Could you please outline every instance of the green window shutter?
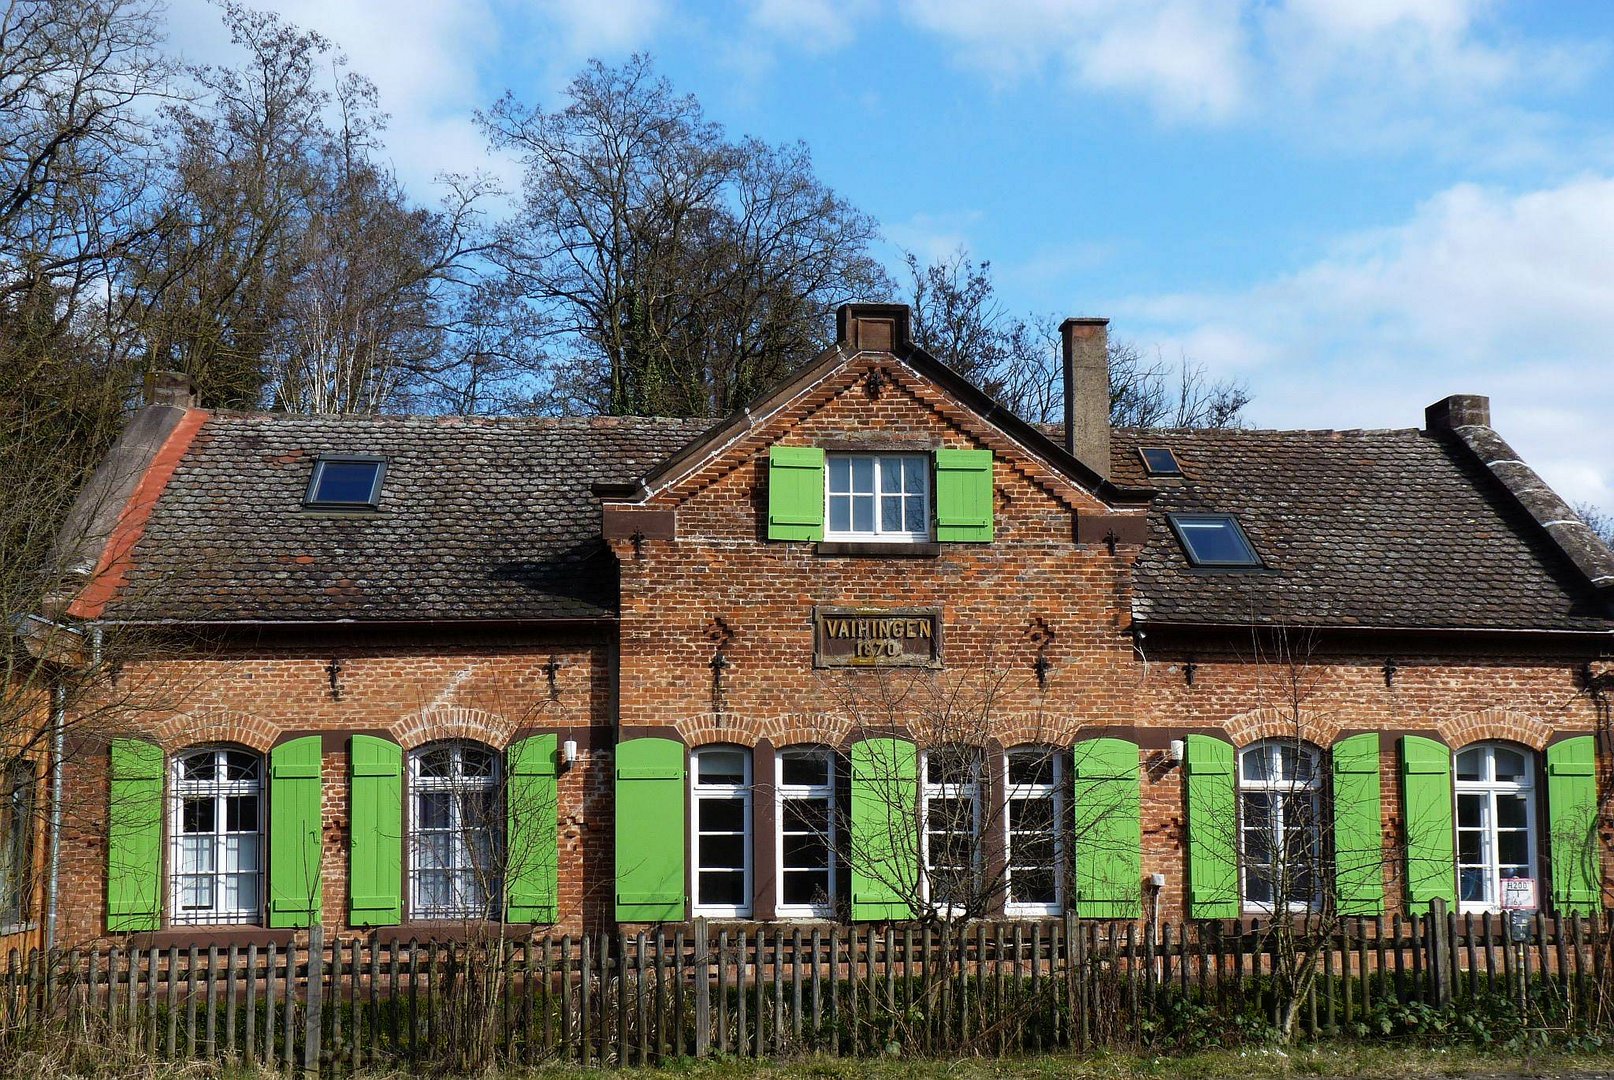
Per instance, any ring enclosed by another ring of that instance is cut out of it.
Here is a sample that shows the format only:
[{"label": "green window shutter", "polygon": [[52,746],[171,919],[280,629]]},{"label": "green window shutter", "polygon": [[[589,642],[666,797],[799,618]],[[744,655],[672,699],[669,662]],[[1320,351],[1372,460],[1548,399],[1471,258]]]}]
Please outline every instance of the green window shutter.
[{"label": "green window shutter", "polygon": [[825,452],[820,448],[776,445],[770,448],[768,491],[768,539],[775,540],[812,541],[822,540],[824,532],[825,494]]},{"label": "green window shutter", "polygon": [[993,539],[993,456],[989,450],[938,449],[935,453],[935,489],[936,539],[940,541],[989,542]]},{"label": "green window shutter", "polygon": [[1590,913],[1601,909],[1602,866],[1597,834],[1596,746],[1594,736],[1577,736],[1547,747],[1547,785],[1553,901],[1559,911]]},{"label": "green window shutter", "polygon": [[353,735],[350,741],[351,780],[350,785],[349,922],[356,927],[399,925],[401,919],[403,752],[398,744],[373,736]]},{"label": "green window shutter", "polygon": [[1240,913],[1240,901],[1237,832],[1237,804],[1233,745],[1224,740],[1204,735],[1188,735],[1185,740],[1184,781],[1186,788],[1190,917],[1201,919],[1237,918]]},{"label": "green window shutter", "polygon": [[1347,915],[1383,915],[1384,897],[1383,866],[1383,838],[1381,818],[1380,742],[1378,733],[1362,733],[1339,741],[1331,751],[1333,778],[1334,885],[1338,912]]},{"label": "green window shutter", "polygon": [[159,746],[139,739],[112,739],[111,744],[107,858],[108,932],[154,931],[160,928],[161,856],[164,777],[164,756]]},{"label": "green window shutter", "polygon": [[1407,876],[1406,898],[1410,905],[1421,906],[1439,898],[1451,904],[1455,899],[1454,812],[1450,749],[1438,741],[1418,736],[1404,736],[1401,740],[1401,755],[1404,823],[1406,840]]},{"label": "green window shutter", "polygon": [[307,927],[321,917],[321,858],[322,854],[321,809],[322,737],[309,736],[288,741],[272,749],[269,756],[268,873],[268,925],[273,928]]},{"label": "green window shutter", "polygon": [[664,738],[644,737],[624,741],[617,745],[615,794],[616,918],[619,922],[681,921],[686,915],[686,749],[681,743]]},{"label": "green window shutter", "polygon": [[557,734],[542,734],[523,739],[511,745],[507,751],[506,826],[507,857],[506,861],[507,921],[522,923],[551,923],[556,920],[558,879],[558,827]]},{"label": "green window shutter", "polygon": [[917,808],[919,782],[916,744],[900,738],[872,738],[855,743],[851,749],[851,817],[849,843],[851,870],[852,919],[869,921],[911,918],[913,913],[909,905],[918,881],[920,849]]},{"label": "green window shutter", "polygon": [[1098,738],[1077,742],[1072,749],[1073,794],[1075,833],[1076,912],[1082,918],[1138,918],[1141,914],[1141,845],[1139,747],[1130,741],[1111,738]]}]

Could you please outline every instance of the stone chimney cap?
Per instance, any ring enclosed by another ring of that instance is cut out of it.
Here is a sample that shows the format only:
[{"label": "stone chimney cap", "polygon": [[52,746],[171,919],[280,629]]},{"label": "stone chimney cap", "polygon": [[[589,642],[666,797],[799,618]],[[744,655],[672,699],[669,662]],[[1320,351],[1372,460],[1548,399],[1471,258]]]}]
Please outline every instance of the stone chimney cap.
[{"label": "stone chimney cap", "polygon": [[144,377],[144,402],[149,405],[161,405],[182,408],[194,408],[199,404],[194,380],[185,373],[173,371],[148,371]]},{"label": "stone chimney cap", "polygon": [[853,351],[869,351],[898,352],[903,350],[911,343],[909,306],[901,304],[846,304],[837,309],[837,343]]},{"label": "stone chimney cap", "polygon": [[1459,427],[1472,426],[1490,427],[1491,423],[1489,397],[1482,395],[1452,395],[1428,406],[1425,411],[1426,431],[1448,431]]}]

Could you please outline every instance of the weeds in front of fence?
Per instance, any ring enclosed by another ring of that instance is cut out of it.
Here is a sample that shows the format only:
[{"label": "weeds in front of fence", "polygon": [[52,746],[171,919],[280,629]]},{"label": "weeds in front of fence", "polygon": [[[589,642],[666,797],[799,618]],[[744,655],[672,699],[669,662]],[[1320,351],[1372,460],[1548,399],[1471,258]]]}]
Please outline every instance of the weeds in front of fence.
[{"label": "weeds in front of fence", "polygon": [[[1165,1055],[1283,1043],[1284,994],[1254,929],[1209,923],[1166,930],[1073,922],[971,926],[949,936],[921,927],[708,930],[447,945],[351,941],[276,949],[115,949],[12,964],[0,1000],[0,1048],[8,1055],[49,1054],[68,1071],[140,1071],[159,1061],[341,1071],[469,1072],[488,1067],[656,1065],[689,1058],[958,1058],[1101,1050]],[[1544,1048],[1602,1053],[1614,1036],[1607,927],[1598,921],[1536,919],[1528,942],[1505,942],[1489,922],[1447,916],[1439,934],[1428,915],[1422,928],[1393,919],[1350,920],[1328,944],[1323,970],[1304,1001],[1297,1032],[1302,1041],[1469,1046],[1518,1053]]]}]

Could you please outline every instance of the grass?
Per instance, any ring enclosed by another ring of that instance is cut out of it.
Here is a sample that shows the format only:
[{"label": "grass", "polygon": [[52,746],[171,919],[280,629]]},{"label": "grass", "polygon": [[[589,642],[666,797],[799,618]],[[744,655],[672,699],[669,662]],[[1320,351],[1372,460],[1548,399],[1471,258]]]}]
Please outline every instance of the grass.
[{"label": "grass", "polygon": [[[481,1074],[475,1080],[689,1080],[1273,1080],[1309,1077],[1441,1078],[1446,1077],[1568,1077],[1614,1073],[1614,1055],[1556,1054],[1515,1056],[1474,1049],[1443,1049],[1412,1046],[1338,1044],[1330,1046],[1210,1051],[1176,1058],[1121,1054],[1051,1055],[1006,1059],[810,1059],[779,1063],[731,1059],[673,1062],[661,1068],[591,1069],[562,1066]],[[75,1072],[43,1055],[24,1054],[0,1072],[42,1080],[75,1076],[144,1078],[148,1080],[264,1080],[288,1075],[194,1063],[141,1070],[126,1067]],[[408,1073],[370,1073],[371,1080],[402,1080]]]}]

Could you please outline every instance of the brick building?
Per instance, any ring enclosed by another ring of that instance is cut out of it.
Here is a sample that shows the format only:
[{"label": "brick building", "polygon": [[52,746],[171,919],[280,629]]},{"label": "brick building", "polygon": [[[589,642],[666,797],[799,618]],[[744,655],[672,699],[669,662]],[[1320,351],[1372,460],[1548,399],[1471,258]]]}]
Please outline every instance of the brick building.
[{"label": "brick building", "polygon": [[906,308],[855,305],[840,312],[838,344],[746,410],[723,421],[282,416],[207,411],[177,379],[158,386],[107,463],[65,623],[151,627],[168,648],[117,673],[154,696],[116,725],[68,740],[58,801],[64,813],[51,909],[58,945],[123,934],[265,940],[320,921],[339,934],[432,935],[500,919],[517,930],[686,920],[899,919],[925,903],[986,915],[1230,918],[1313,904],[1366,913],[1443,899],[1466,910],[1495,910],[1529,880],[1543,908],[1588,909],[1604,903],[1602,807],[1614,648],[1614,558],[1491,430],[1485,398],[1453,397],[1429,407],[1423,428],[1385,431],[1110,431],[1103,320],[1067,321],[1064,432],[1025,424],[909,342]]}]

